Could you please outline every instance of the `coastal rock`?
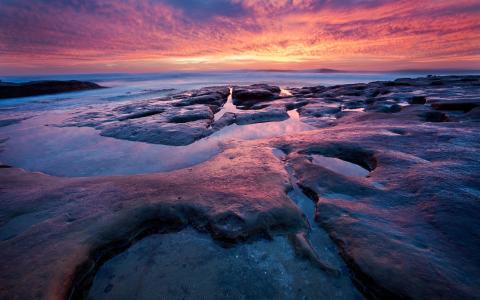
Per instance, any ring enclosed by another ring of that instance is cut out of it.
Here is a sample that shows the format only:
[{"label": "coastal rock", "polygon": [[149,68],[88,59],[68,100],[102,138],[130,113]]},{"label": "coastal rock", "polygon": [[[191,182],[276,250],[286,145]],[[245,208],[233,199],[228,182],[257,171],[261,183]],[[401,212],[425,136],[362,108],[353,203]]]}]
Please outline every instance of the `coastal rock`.
[{"label": "coastal rock", "polygon": [[285,108],[279,108],[271,107],[273,108],[268,108],[260,110],[257,110],[239,113],[236,114],[235,123],[239,125],[243,125],[257,123],[277,121],[287,120],[289,117]]},{"label": "coastal rock", "polygon": [[[174,232],[189,226],[208,234],[220,243],[233,243],[273,235],[277,232],[295,232],[305,230],[306,224],[301,212],[284,193],[288,180],[283,167],[268,147],[256,149],[241,147],[227,150],[201,166],[165,173],[130,176],[75,178],[63,178],[28,172],[13,168],[0,168],[0,187],[3,191],[0,212],[1,233],[6,235],[1,242],[0,292],[3,298],[34,299],[39,298],[64,299],[73,294],[78,296],[85,292],[98,267],[107,259],[125,249],[145,235],[157,232]],[[27,281],[29,288],[21,288]]]},{"label": "coastal rock", "polygon": [[[480,250],[480,244],[477,240],[480,224],[476,219],[476,211],[480,208],[478,187],[480,183],[477,174],[478,164],[478,126],[473,123],[435,123],[426,127],[417,121],[408,121],[411,112],[403,110],[396,115],[369,113],[352,117],[332,128],[296,138],[279,139],[277,146],[287,152],[286,162],[305,194],[316,203],[316,222],[329,233],[353,274],[358,285],[367,297],[375,299],[448,299],[452,297],[475,299],[479,292],[480,258],[476,253]],[[308,157],[313,154],[319,154],[357,164],[371,171],[367,177],[352,177],[311,162]],[[383,134],[384,129],[393,127],[401,134]],[[462,156],[458,156],[456,147],[462,147]]]},{"label": "coastal rock", "polygon": [[448,116],[445,113],[436,111],[428,111],[420,114],[419,115],[421,119],[427,122],[448,122],[449,120]]},{"label": "coastal rock", "polygon": [[259,102],[270,101],[279,98],[280,92],[280,88],[264,84],[257,84],[257,85],[234,87],[232,96],[233,98],[233,104],[240,106],[251,107]]},{"label": "coastal rock", "polygon": [[163,115],[169,123],[184,123],[191,122],[199,120],[208,120],[213,121],[214,115],[210,108],[206,106],[189,106],[179,110],[169,110],[168,113]]},{"label": "coastal rock", "polygon": [[422,105],[426,103],[426,97],[424,96],[413,96],[409,101],[410,104],[420,104]]},{"label": "coastal rock", "polygon": [[174,146],[187,145],[211,134],[221,126],[210,127],[214,121],[214,112],[218,111],[220,106],[226,102],[229,92],[226,87],[210,87],[194,91],[187,95],[185,93],[175,94],[164,99],[157,99],[135,102],[106,108],[102,106],[98,111],[91,111],[76,115],[64,121],[62,126],[84,126],[93,127],[101,131],[101,135],[121,139]]},{"label": "coastal rock", "polygon": [[235,113],[227,112],[225,114],[216,121],[214,122],[212,126],[215,131],[219,130],[224,127],[228,126],[235,123],[236,117]]},{"label": "coastal rock", "polygon": [[[134,120],[118,123],[108,124],[100,126],[101,131],[101,135],[111,137],[133,141],[138,141],[159,144],[176,146],[187,145],[192,143],[201,138],[208,136],[211,132],[208,128],[211,122],[206,120],[201,120],[189,122],[179,122],[173,123],[165,122],[161,119],[157,121],[154,117],[150,117],[149,120],[144,120],[138,121]],[[177,119],[181,121],[185,119]]]},{"label": "coastal rock", "polygon": [[[476,299],[480,293],[480,204],[479,151],[480,145],[479,76],[430,77],[317,89],[313,88],[291,89],[292,98],[256,101],[241,112],[226,112],[215,121],[210,103],[182,105],[175,104],[199,95],[187,92],[160,99],[93,108],[80,112],[64,123],[70,126],[92,126],[117,138],[178,145],[189,143],[236,122],[248,124],[272,118],[284,119],[288,103],[308,103],[298,109],[303,121],[321,128],[323,123],[335,126],[266,139],[225,142],[217,156],[192,166],[166,173],[136,175],[68,178],[27,171],[12,167],[0,169],[0,294],[5,299],[45,299],[86,298],[91,285],[93,295],[104,297],[134,293],[114,275],[139,273],[168,282],[178,299],[193,291],[206,295],[208,288],[236,284],[231,290],[220,290],[229,295],[245,288],[252,298],[263,296],[292,299],[310,296],[314,299]],[[407,101],[421,93],[428,99],[427,105],[405,105]],[[170,293],[163,285],[158,289],[148,280],[148,292]],[[345,172],[345,165],[362,169],[362,175]],[[313,207],[294,201],[291,192],[297,193]],[[366,108],[361,112],[340,111],[340,107]],[[268,103],[269,107],[256,110],[248,109],[259,103]],[[393,106],[397,113],[383,113],[380,108]],[[324,239],[312,239],[313,230],[323,233]],[[142,246],[156,239],[158,248]],[[124,259],[136,251],[138,260]],[[389,93],[373,95],[376,90],[386,89]],[[163,258],[160,269],[154,258]],[[265,86],[255,87],[276,94]],[[203,283],[190,286],[183,282]],[[342,260],[333,260],[340,253]],[[161,272],[163,267],[173,272]],[[185,264],[174,263],[187,259]]]},{"label": "coastal rock", "polygon": [[480,107],[477,107],[468,112],[465,117],[473,121],[480,121]]},{"label": "coastal rock", "polygon": [[321,117],[327,115],[332,115],[337,113],[340,112],[341,108],[340,106],[327,106],[324,104],[309,104],[307,105],[299,108],[298,110],[299,114],[303,117]]},{"label": "coastal rock", "polygon": [[433,102],[430,102],[432,108],[437,109],[435,110],[452,111],[460,111],[467,112],[475,108],[480,106],[480,105],[479,101],[475,99],[470,99],[472,100],[445,100],[441,101],[437,100]]},{"label": "coastal rock", "polygon": [[19,97],[24,97],[40,95],[60,93],[95,89],[104,88],[96,83],[91,82],[71,80],[69,81],[52,81],[36,81],[21,83],[0,82],[0,99],[12,98]]},{"label": "coastal rock", "polygon": [[220,107],[224,105],[230,92],[227,87],[209,87],[194,91],[193,91],[190,96],[182,99],[174,104],[174,106],[188,106],[198,104],[212,105],[213,106]]}]

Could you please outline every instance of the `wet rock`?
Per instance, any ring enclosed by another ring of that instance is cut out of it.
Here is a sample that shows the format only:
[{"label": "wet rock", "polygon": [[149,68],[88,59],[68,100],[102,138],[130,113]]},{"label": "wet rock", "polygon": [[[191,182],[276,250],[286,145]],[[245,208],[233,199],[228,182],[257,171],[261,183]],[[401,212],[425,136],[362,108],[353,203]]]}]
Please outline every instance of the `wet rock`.
[{"label": "wet rock", "polygon": [[279,98],[280,92],[280,88],[273,86],[260,84],[258,85],[253,85],[246,87],[234,87],[232,97],[233,95],[233,103],[236,105],[249,107],[254,105],[259,102],[270,101]]},{"label": "wet rock", "polygon": [[282,121],[288,119],[289,117],[285,108],[281,108],[271,107],[266,109],[237,113],[236,116],[235,123],[239,125],[243,125],[257,123],[277,121]]},{"label": "wet rock", "polygon": [[448,116],[445,113],[436,111],[428,111],[420,114],[419,113],[420,118],[426,122],[448,122],[449,120]]},{"label": "wet rock", "polygon": [[468,112],[465,117],[470,120],[475,121],[480,121],[480,107],[477,107]]},{"label": "wet rock", "polygon": [[190,97],[184,99],[174,104],[176,106],[188,106],[198,104],[204,104],[213,105],[219,107],[223,105],[227,100],[228,93],[226,95],[225,91],[217,92],[219,91],[214,91],[209,93]]},{"label": "wet rock", "polygon": [[[188,243],[178,251],[154,252],[167,244],[141,252],[134,264],[112,264],[116,274],[133,274],[138,261],[151,268],[141,274],[169,281],[170,290],[158,288],[147,279],[148,291],[178,296],[174,298],[188,297],[188,290],[208,295],[206,287],[225,287],[234,282],[238,284],[222,292],[240,294],[244,288],[250,297],[291,298],[309,296],[320,299],[341,298],[361,298],[345,278],[345,273],[351,273],[357,289],[369,299],[476,299],[480,293],[479,190],[479,107],[448,110],[450,116],[427,105],[408,105],[395,114],[372,112],[369,107],[398,106],[420,92],[430,99],[476,103],[479,93],[478,76],[434,76],[355,86],[337,86],[324,91],[307,88],[293,91],[292,103],[303,101],[310,95],[301,120],[319,126],[338,112],[340,105],[363,106],[362,102],[372,103],[364,113],[345,113],[332,127],[259,141],[233,142],[225,146],[222,153],[201,164],[174,172],[128,176],[62,178],[10,168],[0,168],[1,295],[7,298],[29,299],[38,298],[60,299],[86,291],[101,263],[116,262],[137,247],[127,248],[142,237],[157,232],[181,236],[180,230],[190,227],[209,235],[204,247]],[[86,117],[77,116],[77,124],[91,124],[100,130],[112,130],[121,138],[139,135],[145,140],[172,139],[181,144],[236,122],[238,116],[228,111],[213,123],[211,104],[173,105],[186,99],[199,96],[178,94],[164,101],[157,100],[96,112]],[[106,269],[100,270],[94,296],[125,295],[133,292],[115,278]],[[313,159],[316,154],[358,165],[369,171],[366,176],[347,176]],[[281,117],[287,104],[266,100],[256,102],[239,115],[249,122],[257,122],[252,114],[269,112]],[[308,226],[302,212],[286,195],[296,186],[315,203],[315,220]],[[311,228],[325,230],[334,245],[330,248],[309,238]],[[340,253],[347,267],[331,267],[326,257]],[[155,267],[153,257],[168,258],[175,266],[162,264],[170,273]],[[228,281],[210,280],[219,265],[226,266],[220,278]],[[372,89],[388,88],[390,95],[373,95]],[[172,123],[171,116],[186,115],[185,123]],[[259,103],[268,103],[270,107],[257,110],[247,109]],[[337,292],[318,294],[312,286]],[[275,273],[259,277],[260,267]],[[173,263],[192,258],[185,268]],[[315,246],[325,248],[324,256],[316,255]],[[283,149],[279,159],[273,155],[272,149]],[[196,234],[181,241],[203,239]],[[309,292],[298,291],[294,280]],[[264,86],[254,86],[269,92],[277,93]],[[302,260],[293,260],[292,249]],[[127,250],[110,261],[111,256]],[[210,236],[219,243],[211,243]],[[242,263],[232,253],[238,254]]]},{"label": "wet rock", "polygon": [[341,111],[341,107],[339,106],[326,106],[323,104],[309,104],[307,105],[302,107],[298,109],[299,114],[303,117],[303,116],[308,117],[321,117],[327,115],[331,115],[337,113]]},{"label": "wet rock", "polygon": [[360,96],[364,95],[364,93],[368,86],[365,84],[346,84],[348,85],[343,85],[328,87],[324,93],[322,95],[331,97],[346,96]]},{"label": "wet rock", "polygon": [[235,123],[236,116],[235,113],[230,112],[226,112],[225,114],[216,121],[214,123],[212,126],[215,131]]},{"label": "wet rock", "polygon": [[135,102],[106,108],[100,107],[101,111],[89,111],[75,116],[66,120],[62,126],[84,126],[93,127],[101,131],[101,135],[121,139],[151,143],[178,146],[192,143],[211,134],[221,126],[211,127],[214,117],[214,113],[225,103],[230,89],[223,87],[210,87],[194,91],[188,94],[183,93],[175,94],[164,99],[157,99]]},{"label": "wet rock", "polygon": [[478,100],[452,100],[436,101],[431,103],[431,107],[437,110],[454,111],[462,111],[467,112],[475,108],[480,106],[480,99]]},{"label": "wet rock", "polygon": [[165,109],[159,108],[155,108],[157,109],[152,109],[136,112],[126,115],[121,116],[117,119],[120,121],[142,118],[152,116],[158,114],[159,114],[165,111]]},{"label": "wet rock", "polygon": [[[276,237],[269,241],[262,240],[227,248],[223,248],[208,237],[188,229],[176,233],[158,234],[147,237],[107,262],[98,272],[88,295],[88,299],[111,299],[126,298],[147,299],[151,295],[165,296],[170,299],[262,299],[266,298],[273,299],[357,299],[362,298],[347,280],[329,275],[308,261],[298,259],[292,249],[286,237]],[[163,284],[157,284],[160,277]]]},{"label": "wet rock", "polygon": [[426,97],[424,96],[413,96],[408,102],[411,104],[420,104],[422,105],[426,103]]},{"label": "wet rock", "polygon": [[307,100],[298,100],[300,101],[291,102],[286,104],[285,106],[287,110],[290,110],[299,108],[309,104],[310,102]]},{"label": "wet rock", "polygon": [[96,83],[91,82],[79,81],[75,80],[65,81],[51,81],[35,81],[23,83],[18,83],[0,82],[0,99],[20,97],[24,97],[40,95],[60,93],[95,89],[104,88]]},{"label": "wet rock", "polygon": [[[307,136],[285,139],[281,143],[289,144],[287,162],[292,168],[298,183],[316,204],[316,221],[328,231],[353,274],[360,288],[367,297],[374,299],[446,299],[453,297],[473,299],[478,295],[479,258],[476,253],[480,248],[477,238],[480,227],[475,215],[479,205],[478,198],[480,193],[476,187],[480,184],[476,174],[478,159],[474,158],[478,150],[477,134],[471,135],[478,128],[474,123],[464,124],[449,123],[447,128],[441,123],[425,126],[420,123],[410,122],[406,125],[401,113],[385,122],[377,118],[346,124],[339,123],[336,127]],[[313,153],[327,155],[362,164],[372,170],[366,178],[344,177],[325,168],[310,163],[307,156]],[[388,124],[402,124],[408,131],[408,135],[379,135],[379,129]],[[462,157],[458,157],[457,146],[462,148]]]},{"label": "wet rock", "polygon": [[190,106],[180,110],[170,110],[168,114],[164,117],[171,123],[184,123],[191,122],[199,120],[213,120],[214,116],[210,108],[206,106]]},{"label": "wet rock", "polygon": [[23,118],[12,118],[8,119],[4,119],[0,120],[0,127],[3,127],[19,123],[25,119]]},{"label": "wet rock", "polygon": [[[43,210],[44,214],[41,219],[30,218],[30,224],[22,227],[9,226],[16,237],[2,242],[0,279],[2,297],[9,298],[30,299],[39,298],[65,299],[75,286],[77,292],[87,291],[88,281],[102,262],[123,250],[140,238],[150,233],[176,231],[188,225],[208,233],[219,242],[230,243],[270,236],[278,232],[290,233],[305,230],[306,224],[300,211],[284,193],[288,180],[282,165],[272,153],[270,148],[256,148],[242,147],[234,149],[227,149],[213,159],[195,167],[167,173],[125,176],[78,178],[61,178],[9,168],[0,169],[0,187],[2,191],[0,222],[2,229],[7,224],[14,224],[16,218]],[[27,281],[29,288],[23,288]],[[187,187],[193,190],[188,192]]]},{"label": "wet rock", "polygon": [[[209,121],[201,120],[183,123],[181,122],[171,123],[159,121],[153,119],[146,121],[144,120],[140,122],[130,121],[119,123],[109,124],[101,126],[101,135],[111,137],[133,141],[138,141],[156,144],[160,144],[176,146],[187,145],[192,143],[201,138],[208,136],[211,132],[208,128],[211,122]],[[182,121],[185,119],[175,119],[178,121]]]},{"label": "wet rock", "polygon": [[401,111],[402,107],[400,105],[396,104],[391,104],[393,105],[384,105],[378,109],[379,112],[390,113],[395,113]]}]

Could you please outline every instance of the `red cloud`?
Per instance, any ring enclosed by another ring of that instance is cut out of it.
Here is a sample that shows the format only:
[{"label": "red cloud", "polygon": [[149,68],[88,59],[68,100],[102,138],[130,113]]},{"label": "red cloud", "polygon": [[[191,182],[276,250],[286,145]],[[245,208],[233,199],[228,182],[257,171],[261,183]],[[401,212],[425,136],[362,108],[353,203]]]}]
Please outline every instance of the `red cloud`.
[{"label": "red cloud", "polygon": [[[459,1],[359,1],[351,0],[342,2],[302,0],[286,1],[260,0],[215,0],[212,5],[193,5],[189,11],[189,1],[71,1],[0,1],[0,68],[9,72],[59,69],[87,71],[117,70],[156,70],[186,68],[234,68],[238,66],[267,67],[273,66],[305,68],[318,67],[340,67],[349,69],[414,67],[421,62],[433,67],[455,66],[480,67],[480,23],[480,4],[476,1],[463,0]],[[217,8],[223,2],[229,6]]]}]

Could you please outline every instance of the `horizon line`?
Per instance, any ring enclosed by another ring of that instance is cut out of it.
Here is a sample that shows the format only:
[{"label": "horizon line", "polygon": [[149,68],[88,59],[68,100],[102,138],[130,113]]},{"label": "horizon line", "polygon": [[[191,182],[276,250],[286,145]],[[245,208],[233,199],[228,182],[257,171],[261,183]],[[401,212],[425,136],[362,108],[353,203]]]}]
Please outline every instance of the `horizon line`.
[{"label": "horizon line", "polygon": [[130,74],[134,75],[153,74],[169,74],[176,73],[180,74],[199,73],[224,73],[251,72],[292,73],[310,73],[327,74],[352,73],[363,74],[400,73],[422,73],[435,72],[454,73],[456,72],[464,74],[469,72],[476,73],[480,73],[480,69],[472,68],[474,69],[460,68],[428,68],[422,69],[422,68],[383,70],[347,70],[328,68],[316,68],[312,69],[238,69],[216,70],[176,70],[152,71],[138,72],[134,71],[130,72],[128,71],[106,72],[99,71],[97,72],[74,72],[70,73],[66,72],[50,73],[37,73],[5,74],[0,74],[0,77],[22,77],[45,76],[77,75],[115,75]]}]

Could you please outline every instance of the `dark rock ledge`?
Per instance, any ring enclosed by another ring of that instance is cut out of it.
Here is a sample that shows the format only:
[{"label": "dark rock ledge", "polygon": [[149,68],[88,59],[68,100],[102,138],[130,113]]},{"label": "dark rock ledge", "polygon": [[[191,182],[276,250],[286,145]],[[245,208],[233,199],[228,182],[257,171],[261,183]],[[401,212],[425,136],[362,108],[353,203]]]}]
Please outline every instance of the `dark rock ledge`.
[{"label": "dark rock ledge", "polygon": [[92,82],[72,80],[68,81],[59,81],[49,80],[47,81],[36,81],[21,83],[0,82],[0,99],[23,97],[69,92],[105,88]]},{"label": "dark rock ledge", "polygon": [[[178,146],[187,145],[210,135],[226,126],[233,124],[241,125],[284,120],[288,118],[287,110],[297,109],[302,121],[317,128],[335,126],[357,110],[366,112],[362,118],[408,118],[410,122],[446,122],[464,119],[478,119],[478,102],[476,97],[480,89],[480,76],[434,76],[421,78],[371,82],[367,84],[352,84],[332,86],[317,86],[290,89],[291,96],[281,96],[280,87],[264,84],[258,84],[247,86],[233,86],[231,95],[228,87],[207,87],[186,93],[182,92],[158,99],[139,101],[107,108],[101,107],[96,111],[81,113],[65,121],[62,126],[89,126],[99,130],[101,135],[127,140]],[[216,119],[215,114],[219,112],[228,101],[230,95],[238,111],[225,113],[222,118]]]}]

